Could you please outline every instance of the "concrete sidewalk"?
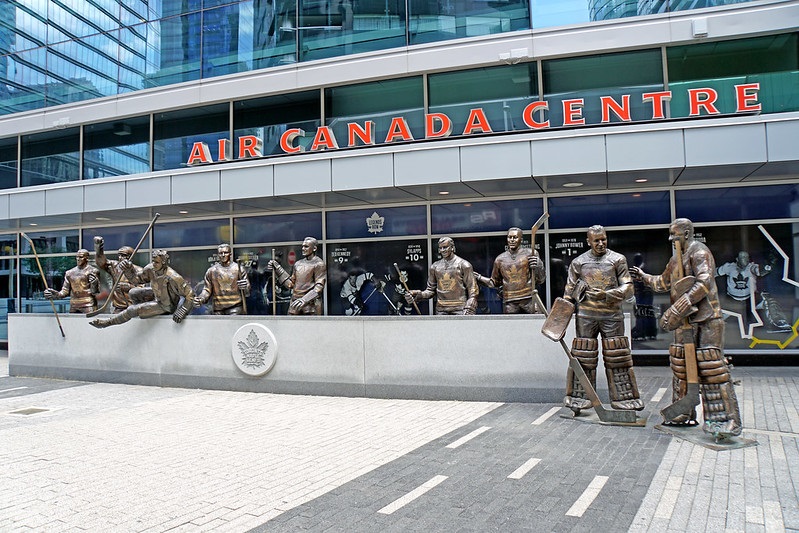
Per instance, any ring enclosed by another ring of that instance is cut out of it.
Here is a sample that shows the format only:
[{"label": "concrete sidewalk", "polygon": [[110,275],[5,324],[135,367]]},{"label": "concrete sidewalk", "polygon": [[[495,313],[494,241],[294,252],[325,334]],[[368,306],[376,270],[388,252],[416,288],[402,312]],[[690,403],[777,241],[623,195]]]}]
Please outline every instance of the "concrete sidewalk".
[{"label": "concrete sidewalk", "polygon": [[746,437],[757,439],[760,445],[738,450],[713,451],[654,430],[659,410],[670,402],[668,368],[638,368],[638,381],[650,415],[647,427],[633,428],[584,423],[559,417],[558,405],[317,397],[162,388],[7,377],[7,358],[0,358],[0,531],[347,531],[799,531],[799,410],[799,368],[735,368]]}]

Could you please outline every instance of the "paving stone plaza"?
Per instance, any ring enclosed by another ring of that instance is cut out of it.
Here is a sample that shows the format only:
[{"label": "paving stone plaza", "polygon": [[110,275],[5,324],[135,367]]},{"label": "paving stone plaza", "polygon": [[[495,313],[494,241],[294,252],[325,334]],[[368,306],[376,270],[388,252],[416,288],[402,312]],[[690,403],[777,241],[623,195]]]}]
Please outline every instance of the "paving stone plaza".
[{"label": "paving stone plaza", "polygon": [[562,418],[560,405],[319,397],[165,388],[8,377],[6,355],[1,353],[0,374],[0,531],[265,531],[417,532],[444,531],[799,531],[799,368],[735,367],[734,374],[745,426],[743,437],[757,440],[757,446],[718,451],[658,431],[659,411],[670,402],[670,370],[662,366],[636,369],[648,420],[645,427],[607,426]]}]

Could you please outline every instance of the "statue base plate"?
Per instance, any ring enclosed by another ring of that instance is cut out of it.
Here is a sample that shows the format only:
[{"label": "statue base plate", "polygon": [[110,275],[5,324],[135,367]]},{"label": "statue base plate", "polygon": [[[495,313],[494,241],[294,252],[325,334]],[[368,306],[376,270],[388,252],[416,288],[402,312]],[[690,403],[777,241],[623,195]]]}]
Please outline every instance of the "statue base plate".
[{"label": "statue base plate", "polygon": [[641,411],[639,416],[636,417],[636,421],[632,423],[620,422],[610,422],[600,420],[596,412],[593,408],[582,410],[579,415],[575,415],[571,409],[563,407],[558,415],[562,418],[565,418],[583,422],[605,425],[609,425],[635,427],[645,427],[648,420],[649,414],[646,410]]},{"label": "statue base plate", "polygon": [[710,435],[704,432],[700,426],[683,427],[677,426],[670,426],[658,424],[653,427],[662,432],[680,438],[715,451],[720,451],[738,449],[758,445],[758,441],[754,439],[749,439],[737,436],[717,441]]}]

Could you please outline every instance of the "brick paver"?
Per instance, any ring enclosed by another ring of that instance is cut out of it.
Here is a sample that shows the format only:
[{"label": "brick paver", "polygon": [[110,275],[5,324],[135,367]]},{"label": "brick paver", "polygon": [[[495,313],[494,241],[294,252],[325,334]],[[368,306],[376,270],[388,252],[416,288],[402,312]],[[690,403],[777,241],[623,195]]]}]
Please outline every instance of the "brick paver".
[{"label": "brick paver", "polygon": [[[670,393],[654,402],[647,401],[671,381],[668,368],[638,368],[639,383],[651,417],[643,429],[576,422],[551,413],[552,404],[504,404],[483,402],[421,401],[279,395],[8,378],[6,357],[0,358],[0,531],[298,531],[774,531],[799,530],[799,393],[799,369],[735,368],[747,437],[760,441],[756,447],[719,452],[655,431],[659,410],[669,402]],[[33,414],[10,414],[30,408],[44,410]]]}]

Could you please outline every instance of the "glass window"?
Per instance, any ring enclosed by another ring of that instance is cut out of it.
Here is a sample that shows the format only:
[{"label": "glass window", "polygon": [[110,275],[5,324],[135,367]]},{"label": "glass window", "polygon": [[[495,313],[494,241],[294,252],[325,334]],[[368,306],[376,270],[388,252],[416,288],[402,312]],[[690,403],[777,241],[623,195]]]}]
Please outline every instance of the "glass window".
[{"label": "glass window", "polygon": [[211,245],[216,246],[221,243],[230,243],[230,226],[227,219],[208,220],[157,224],[153,228],[153,248],[170,250],[171,248],[181,247]]},{"label": "glass window", "polygon": [[[172,251],[168,250],[170,266],[183,277],[186,282],[192,287],[196,294],[203,289],[204,281],[204,277],[207,270],[210,266],[216,262],[216,248],[205,250],[177,251]],[[212,306],[207,304],[193,309],[191,314],[212,314]]]},{"label": "glass window", "polygon": [[321,106],[320,91],[307,91],[296,93],[234,102],[234,157],[237,157],[239,138],[246,135],[252,135],[262,140],[262,155],[285,153],[280,147],[280,137],[288,128],[300,128],[308,134],[294,143],[310,149],[314,133],[321,123]]},{"label": "glass window", "polygon": [[504,231],[511,227],[519,227],[527,231],[543,213],[543,204],[541,199],[513,200],[506,201],[442,204],[431,206],[432,234],[445,235],[453,233],[482,232]]},{"label": "glass window", "polygon": [[780,185],[752,187],[681,190],[675,192],[676,216],[688,218],[695,222],[725,221],[791,218],[796,216],[796,207],[799,202],[799,185],[788,184]]},{"label": "glass window", "polygon": [[197,13],[165,19],[151,23],[147,33],[147,69],[144,86],[149,88],[200,79],[201,34],[201,14]]},{"label": "glass window", "polygon": [[735,85],[760,83],[759,99],[764,114],[799,110],[799,93],[795,90],[799,83],[799,34],[793,33],[756,38],[667,48],[669,88],[672,92],[671,113],[674,118],[688,116],[690,112],[688,89],[711,87],[719,93],[715,105],[720,113],[733,113],[738,108]]},{"label": "glass window", "polygon": [[[88,249],[93,249],[93,240],[95,236],[102,236],[104,241],[104,249],[107,255],[114,253],[122,246],[126,246],[135,247],[141,239],[147,229],[147,225],[135,225],[133,226],[124,226],[104,227],[86,228],[82,232],[84,246]],[[145,239],[141,246],[143,248],[149,248],[149,239]]]},{"label": "glass window", "polygon": [[80,128],[70,128],[22,136],[21,187],[71,181],[79,179],[79,162]]},{"label": "glass window", "polygon": [[409,0],[409,45],[450,39],[480,36],[526,29],[530,28],[530,18],[529,3],[525,0],[509,0],[501,2],[487,2],[476,0],[457,2],[433,2],[422,0]]},{"label": "glass window", "polygon": [[219,104],[163,113],[154,114],[154,155],[153,170],[161,170],[179,168],[184,167],[192,154],[194,143],[199,142],[205,142],[210,149],[214,159],[218,159],[218,139],[229,139],[229,104]]},{"label": "glass window", "polygon": [[252,51],[254,26],[253,15],[253,3],[248,1],[203,11],[202,68],[202,77],[205,78],[251,70]]},{"label": "glass window", "polygon": [[[643,102],[643,93],[663,90],[663,78],[661,54],[660,50],[637,51],[543,61],[542,65],[544,93],[544,99],[550,103],[547,115],[553,126],[576,125],[582,120],[589,124],[602,123],[603,113],[602,97],[612,97],[620,107],[624,108],[630,120],[651,120],[653,116],[652,104]],[[608,112],[609,122],[622,122],[617,113]],[[583,105],[567,103],[569,110],[564,114],[564,104],[566,100],[580,100]],[[624,95],[630,95],[628,106],[624,107]]]},{"label": "glass window", "polygon": [[480,108],[484,111],[492,130],[496,132],[505,131],[523,130],[527,128],[520,119],[527,104],[532,100],[538,100],[538,87],[536,62],[509,66],[491,67],[428,75],[429,99],[429,113],[443,113],[453,120],[453,132],[458,134],[463,132],[471,109]]},{"label": "glass window", "polygon": [[47,76],[46,57],[46,50],[44,47],[0,57],[0,85],[4,89],[0,91],[0,113],[7,114],[42,108],[47,105],[46,96],[46,81]]},{"label": "glass window", "polygon": [[531,1],[533,29],[573,24],[586,23],[590,21],[589,10],[589,3],[583,0],[535,0]]},{"label": "glass window", "polygon": [[[393,240],[391,241],[339,243],[328,245],[326,262],[328,271],[327,293],[328,297],[328,315],[350,316],[365,315],[403,315],[416,314],[415,308],[404,301],[405,291],[394,264],[404,273],[408,287],[412,289],[424,289],[427,276],[427,249],[425,240]],[[422,301],[419,305],[422,314],[428,314],[428,305]]]},{"label": "glass window", "polygon": [[0,189],[13,188],[17,186],[17,161],[18,157],[17,148],[17,137],[0,139]]},{"label": "glass window", "polygon": [[119,68],[119,31],[101,34],[51,45],[47,55],[48,83],[47,93],[48,105],[55,105],[86,100],[104,96],[112,96],[118,93],[117,79]]},{"label": "glass window", "polygon": [[383,208],[375,208],[347,211],[332,211],[327,213],[327,223],[326,227],[328,239],[378,238],[408,235],[423,235],[427,234],[426,210],[424,206],[413,206],[411,207]]},{"label": "glass window", "polygon": [[794,341],[795,336],[793,328],[799,325],[799,308],[793,276],[784,277],[786,267],[791,268],[797,258],[792,229],[792,224],[784,224],[721,226],[699,227],[694,229],[698,239],[702,240],[713,252],[717,269],[716,283],[725,320],[725,350],[753,351],[774,350],[784,353],[785,348],[794,351],[799,347]]},{"label": "glass window", "polygon": [[202,8],[202,0],[163,0],[165,1],[155,3],[160,6],[160,12],[157,13],[158,18],[163,17],[168,17],[198,10]]},{"label": "glass window", "polygon": [[[63,231],[26,231],[25,234],[33,241],[36,254],[72,253],[77,252],[80,248],[78,230],[67,230]],[[29,242],[25,239],[20,238],[20,248],[21,255],[34,254]],[[71,257],[74,262],[74,256]]]},{"label": "glass window", "polygon": [[147,172],[149,168],[149,145],[150,121],[148,116],[122,119],[110,122],[87,125],[84,129],[84,152],[83,179],[91,179]]},{"label": "glass window", "polygon": [[244,217],[234,219],[234,234],[236,243],[257,243],[290,242],[296,241],[301,243],[304,238],[310,236],[321,240],[322,230],[322,220],[321,213],[297,213],[293,214],[273,215],[257,217]]},{"label": "glass window", "polygon": [[[247,300],[247,315],[286,315],[288,312],[291,294],[291,290],[276,283],[273,292],[273,271],[265,269],[274,252],[274,257],[288,272],[296,259],[301,256],[300,244],[295,245],[268,247],[238,247],[233,250],[236,260],[246,269],[251,286],[251,290]],[[316,252],[321,255],[321,246]]]},{"label": "glass window", "polygon": [[305,61],[322,58],[359,53],[402,46],[406,44],[405,31],[406,27],[405,2],[390,2],[370,0],[354,2],[347,0],[299,0],[299,27],[297,31],[299,38],[300,60]]},{"label": "glass window", "polygon": [[[346,146],[348,138],[348,122],[355,122],[364,128],[367,121],[374,121],[375,140],[379,144],[391,136],[391,140],[412,140],[405,137],[409,135],[414,139],[424,138],[424,102],[422,78],[417,76],[408,78],[329,88],[325,90],[325,102],[326,124],[331,126],[340,146]],[[405,120],[391,121],[396,117],[401,117]]]},{"label": "glass window", "polygon": [[[65,272],[76,266],[75,254],[71,255],[40,257],[39,262],[46,277],[47,287],[44,283],[35,257],[20,258],[21,272],[20,286],[21,306],[20,312],[27,313],[52,313],[54,305],[58,313],[68,313],[70,306],[69,298],[53,300],[53,305],[43,295],[45,287],[61,290],[63,286]],[[39,247],[37,242],[37,251]]]},{"label": "glass window", "polygon": [[654,224],[668,224],[671,220],[669,201],[669,193],[665,191],[653,192],[630,193],[586,196],[552,197],[548,200],[550,217],[549,228],[587,228],[593,225],[614,226]]},{"label": "glass window", "polygon": [[17,313],[16,300],[16,286],[18,269],[17,266],[17,259],[13,258],[8,258],[0,260],[0,339],[8,340],[8,313]]},{"label": "glass window", "polygon": [[270,2],[259,1],[253,4],[253,19],[255,23],[255,29],[253,33],[252,56],[252,68],[257,69],[286,64],[292,64],[297,62],[296,47],[297,43],[296,16],[296,2],[292,0],[274,0]]},{"label": "glass window", "polygon": [[155,70],[150,66],[156,56],[158,34],[155,33],[153,25],[149,24],[137,24],[120,30],[118,89],[120,94],[141,89],[153,85],[146,81],[147,73]]}]

